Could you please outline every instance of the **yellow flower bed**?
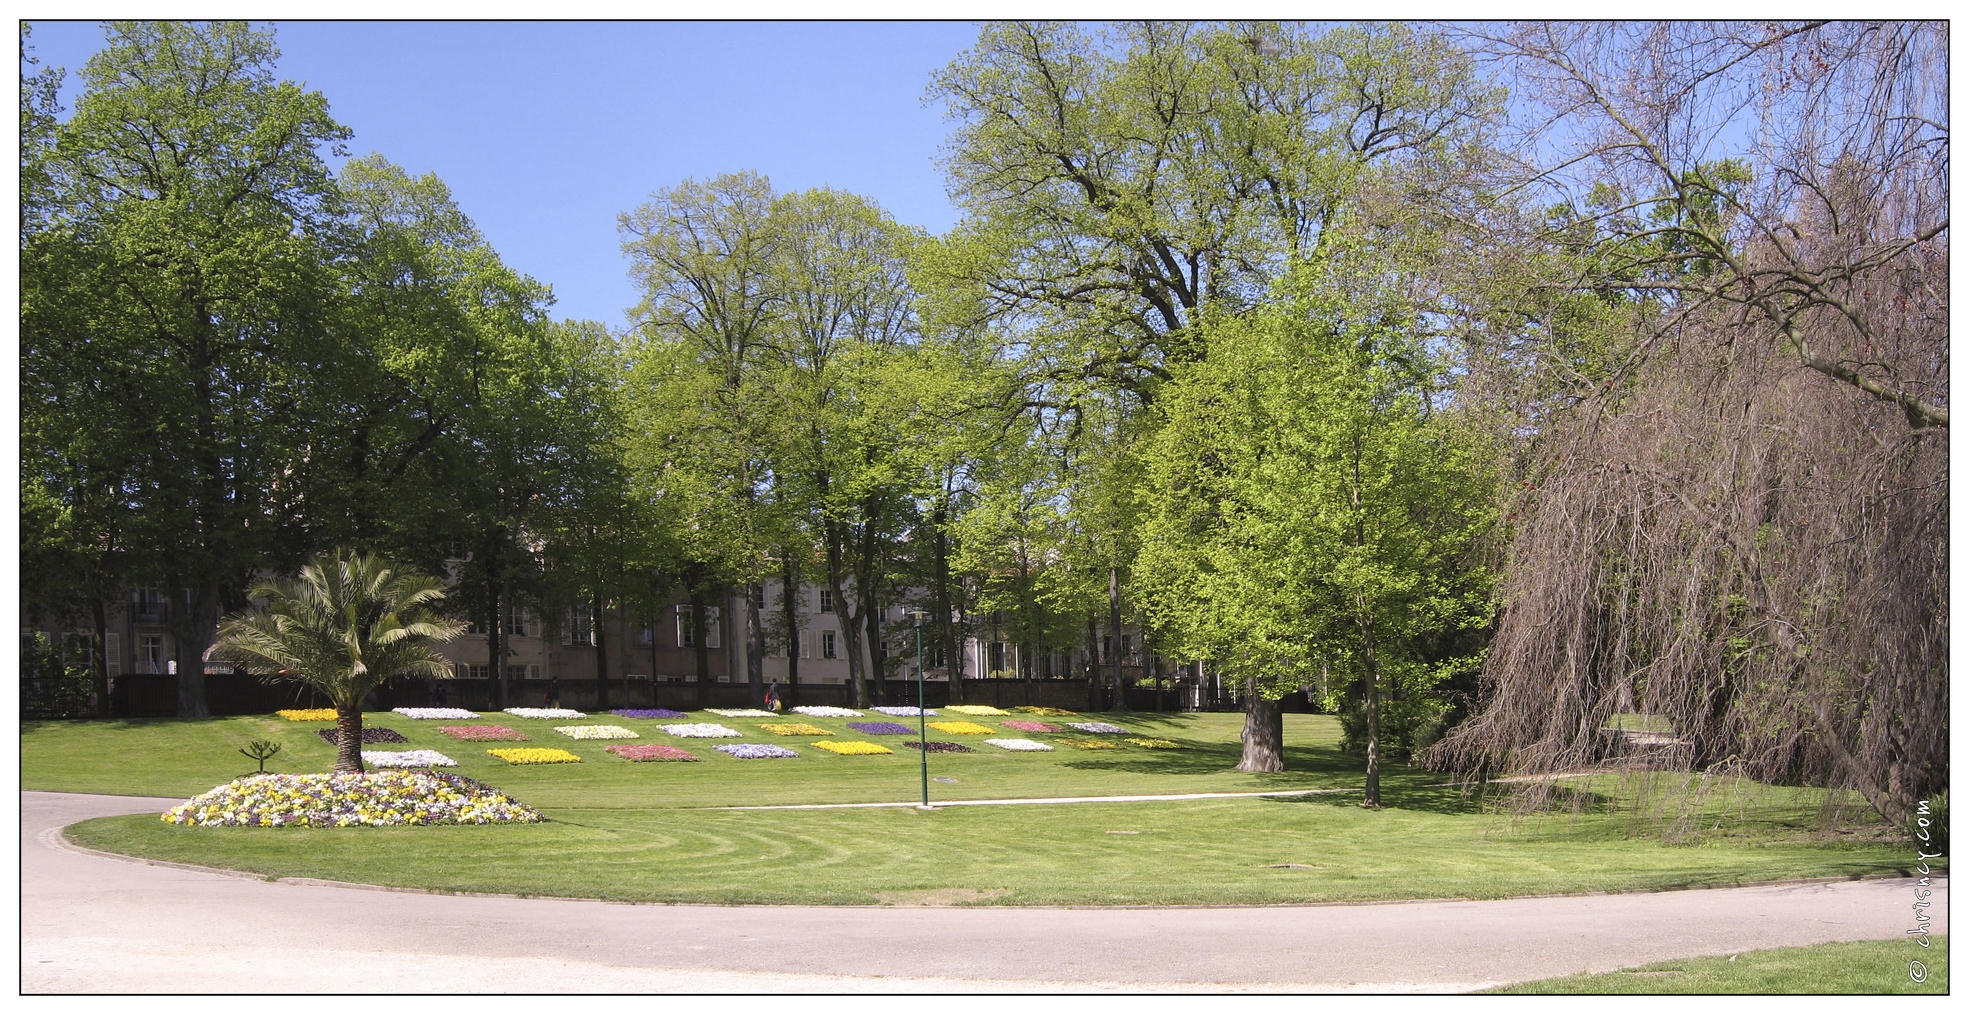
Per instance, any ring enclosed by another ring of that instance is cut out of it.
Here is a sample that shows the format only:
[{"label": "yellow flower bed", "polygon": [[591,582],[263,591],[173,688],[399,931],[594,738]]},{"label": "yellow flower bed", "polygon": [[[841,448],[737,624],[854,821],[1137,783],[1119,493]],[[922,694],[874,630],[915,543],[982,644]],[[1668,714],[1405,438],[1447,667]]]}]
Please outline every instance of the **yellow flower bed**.
[{"label": "yellow flower bed", "polygon": [[761,724],[760,729],[777,736],[829,736],[832,732],[807,723],[799,722],[791,723],[769,723]]},{"label": "yellow flower bed", "polygon": [[1120,745],[1111,741],[1073,738],[1058,738],[1054,742],[1078,748],[1093,750],[1120,749]]},{"label": "yellow flower bed", "polygon": [[279,710],[274,714],[289,721],[304,722],[335,721],[338,717],[337,711],[332,708],[319,708],[315,709],[287,709]]},{"label": "yellow flower bed", "polygon": [[970,735],[989,735],[997,732],[988,726],[966,721],[928,722],[928,728],[951,734]]},{"label": "yellow flower bed", "polygon": [[577,762],[581,761],[580,757],[570,752],[556,748],[501,748],[488,749],[487,753],[513,764],[543,764]]},{"label": "yellow flower bed", "polygon": [[835,741],[817,741],[812,746],[841,755],[870,755],[895,753],[889,748],[872,742],[858,741],[839,742]]},{"label": "yellow flower bed", "polygon": [[1170,740],[1154,738],[1125,738],[1127,742],[1143,747],[1159,749],[1180,749],[1183,745]]},{"label": "yellow flower bed", "polygon": [[1066,716],[1078,714],[1068,710],[1041,706],[1019,706],[1014,710],[1031,714],[1053,716]]},{"label": "yellow flower bed", "polygon": [[1006,710],[990,706],[974,705],[951,705],[945,707],[944,711],[962,714],[982,716],[1006,716],[1014,714]]}]

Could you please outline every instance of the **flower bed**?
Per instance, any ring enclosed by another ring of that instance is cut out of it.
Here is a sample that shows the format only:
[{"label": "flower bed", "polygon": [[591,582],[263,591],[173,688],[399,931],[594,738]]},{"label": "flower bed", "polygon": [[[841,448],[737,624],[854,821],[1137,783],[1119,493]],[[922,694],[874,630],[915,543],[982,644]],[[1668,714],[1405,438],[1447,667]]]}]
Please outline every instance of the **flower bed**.
[{"label": "flower bed", "polygon": [[440,726],[437,730],[456,739],[468,741],[485,741],[496,740],[523,741],[528,739],[525,735],[509,727],[501,725],[476,725],[472,726]]},{"label": "flower bed", "polygon": [[392,710],[397,714],[416,720],[441,720],[445,719],[456,720],[481,718],[478,713],[463,709],[451,708],[402,707]]},{"label": "flower bed", "polygon": [[1051,716],[1069,716],[1078,714],[1068,710],[1041,706],[1016,706],[1014,710],[1031,714]]},{"label": "flower bed", "polygon": [[613,753],[627,760],[636,762],[675,761],[695,762],[700,760],[694,754],[674,746],[655,744],[645,745],[610,745],[604,748],[607,752]]},{"label": "flower bed", "polygon": [[918,731],[900,724],[888,722],[851,722],[846,724],[849,728],[868,735],[908,735]]},{"label": "flower bed", "polygon": [[488,749],[487,753],[515,765],[533,764],[573,763],[581,761],[579,756],[559,748],[504,748],[502,749]]},{"label": "flower bed", "polygon": [[974,705],[951,705],[946,707],[944,711],[961,714],[983,716],[1002,716],[1014,714],[1006,710],[990,706]]},{"label": "flower bed", "polygon": [[575,719],[586,718],[587,714],[576,710],[555,708],[539,708],[517,707],[503,710],[504,712],[521,718],[536,719]]},{"label": "flower bed", "polygon": [[664,725],[659,728],[665,733],[676,737],[695,738],[740,737],[740,732],[715,723],[688,723]]},{"label": "flower bed", "polygon": [[984,740],[986,744],[1010,751],[1025,752],[1048,751],[1054,750],[1050,745],[1028,739],[1018,738],[996,738]]},{"label": "flower bed", "polygon": [[906,741],[902,746],[912,749],[925,750],[929,753],[976,753],[973,749],[961,743],[947,742],[928,742]]},{"label": "flower bed", "polygon": [[278,710],[273,714],[289,721],[302,722],[335,721],[338,717],[337,711],[332,708],[319,708],[315,709],[288,709]]},{"label": "flower bed", "polygon": [[791,723],[768,723],[760,724],[761,729],[775,736],[831,736],[831,731],[803,722]]},{"label": "flower bed", "polygon": [[[360,739],[362,744],[381,743],[405,743],[408,739],[394,730],[378,727],[366,727],[361,730]],[[339,732],[337,728],[319,728],[315,732],[330,745],[339,747]]]},{"label": "flower bed", "polygon": [[400,752],[372,751],[360,752],[364,766],[380,768],[426,768],[435,766],[455,767],[459,762],[434,750],[420,749]]},{"label": "flower bed", "polygon": [[631,719],[673,719],[686,717],[686,713],[669,709],[659,708],[650,709],[621,709],[611,710],[609,714]]},{"label": "flower bed", "polygon": [[736,744],[734,745],[717,745],[713,748],[737,759],[757,759],[798,757],[798,753],[782,746],[767,744]]},{"label": "flower bed", "polygon": [[190,826],[313,827],[460,824],[542,821],[540,814],[482,783],[452,774],[423,771],[383,771],[359,773],[305,774],[258,774],[241,778],[194,797],[160,815],[163,822]]},{"label": "flower bed", "polygon": [[639,739],[641,735],[630,729],[613,725],[586,725],[582,726],[571,726],[553,727],[556,732],[575,739],[590,740]]},{"label": "flower bed", "polygon": [[1004,727],[1024,732],[1041,733],[1055,733],[1064,731],[1064,727],[1048,723],[1029,720],[1008,720],[1000,723]]},{"label": "flower bed", "polygon": [[990,727],[969,721],[944,721],[928,723],[928,728],[955,735],[989,735],[997,732]]},{"label": "flower bed", "polygon": [[1184,745],[1170,740],[1155,738],[1126,738],[1128,743],[1147,748],[1160,749],[1182,749]]},{"label": "flower bed", "polygon": [[812,746],[840,755],[863,755],[894,754],[891,749],[883,745],[862,741],[816,741]]},{"label": "flower bed", "polygon": [[1113,724],[1098,722],[1088,722],[1068,723],[1067,725],[1080,732],[1095,734],[1128,734],[1128,730]]},{"label": "flower bed", "polygon": [[776,718],[778,713],[766,710],[751,708],[743,708],[741,709],[706,709],[705,711],[727,717],[759,717]]},{"label": "flower bed", "polygon": [[1055,742],[1080,749],[1095,750],[1120,749],[1120,745],[1111,741],[1074,738],[1057,738]]},{"label": "flower bed", "polygon": [[928,716],[934,716],[938,714],[936,710],[923,709],[907,706],[877,706],[872,708],[873,711],[893,716],[905,716],[914,717],[919,715]]},{"label": "flower bed", "polygon": [[831,706],[798,706],[790,711],[811,717],[839,718],[854,717],[862,717],[864,713],[856,710]]}]

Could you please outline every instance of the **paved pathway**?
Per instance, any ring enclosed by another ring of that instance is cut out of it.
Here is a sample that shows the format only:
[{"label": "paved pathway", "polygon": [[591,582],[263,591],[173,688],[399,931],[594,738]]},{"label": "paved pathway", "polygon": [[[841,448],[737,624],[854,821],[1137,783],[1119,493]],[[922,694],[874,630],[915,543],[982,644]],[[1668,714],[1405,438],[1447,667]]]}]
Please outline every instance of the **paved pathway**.
[{"label": "paved pathway", "polygon": [[[563,900],[429,895],[249,878],[93,856],[61,846],[56,829],[90,816],[162,810],[171,800],[26,792],[22,793],[22,981],[25,992],[469,992],[1306,991],[1453,991],[1582,971],[1603,971],[1663,959],[1843,940],[1899,938],[1910,923],[1911,882],[1885,881],[1500,901],[1187,909],[1099,909],[649,906]],[[1946,933],[1946,882],[1934,906],[1936,933]]]}]

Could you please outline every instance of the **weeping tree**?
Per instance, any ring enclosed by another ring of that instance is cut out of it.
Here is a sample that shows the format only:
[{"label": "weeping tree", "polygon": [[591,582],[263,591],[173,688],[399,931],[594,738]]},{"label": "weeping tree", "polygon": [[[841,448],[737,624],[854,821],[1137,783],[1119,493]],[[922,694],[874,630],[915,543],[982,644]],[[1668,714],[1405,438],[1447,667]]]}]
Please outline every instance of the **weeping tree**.
[{"label": "weeping tree", "polygon": [[250,594],[266,603],[260,609],[227,616],[220,626],[213,653],[270,683],[298,682],[327,696],[336,708],[338,733],[336,771],[361,772],[361,704],[366,695],[394,677],[440,678],[451,666],[431,645],[463,633],[464,623],[439,617],[430,608],[445,597],[439,582],[427,576],[399,573],[387,562],[373,555],[340,552],[319,557],[303,567],[296,579],[264,582]]}]

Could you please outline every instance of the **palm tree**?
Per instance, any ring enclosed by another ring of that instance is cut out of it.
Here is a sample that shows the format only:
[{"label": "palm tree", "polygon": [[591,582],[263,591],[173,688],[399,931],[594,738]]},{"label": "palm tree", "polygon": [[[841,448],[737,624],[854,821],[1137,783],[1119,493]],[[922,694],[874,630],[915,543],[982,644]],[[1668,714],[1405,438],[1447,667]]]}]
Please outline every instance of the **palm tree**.
[{"label": "palm tree", "polygon": [[297,681],[326,695],[337,709],[338,747],[335,771],[361,772],[361,704],[366,695],[387,680],[397,676],[442,677],[450,666],[429,644],[454,637],[463,632],[464,623],[438,617],[425,607],[445,598],[439,582],[427,576],[399,573],[377,556],[336,551],[303,567],[295,581],[268,581],[254,588],[250,594],[267,602],[263,609],[228,616],[220,625],[213,653],[270,682]]}]

